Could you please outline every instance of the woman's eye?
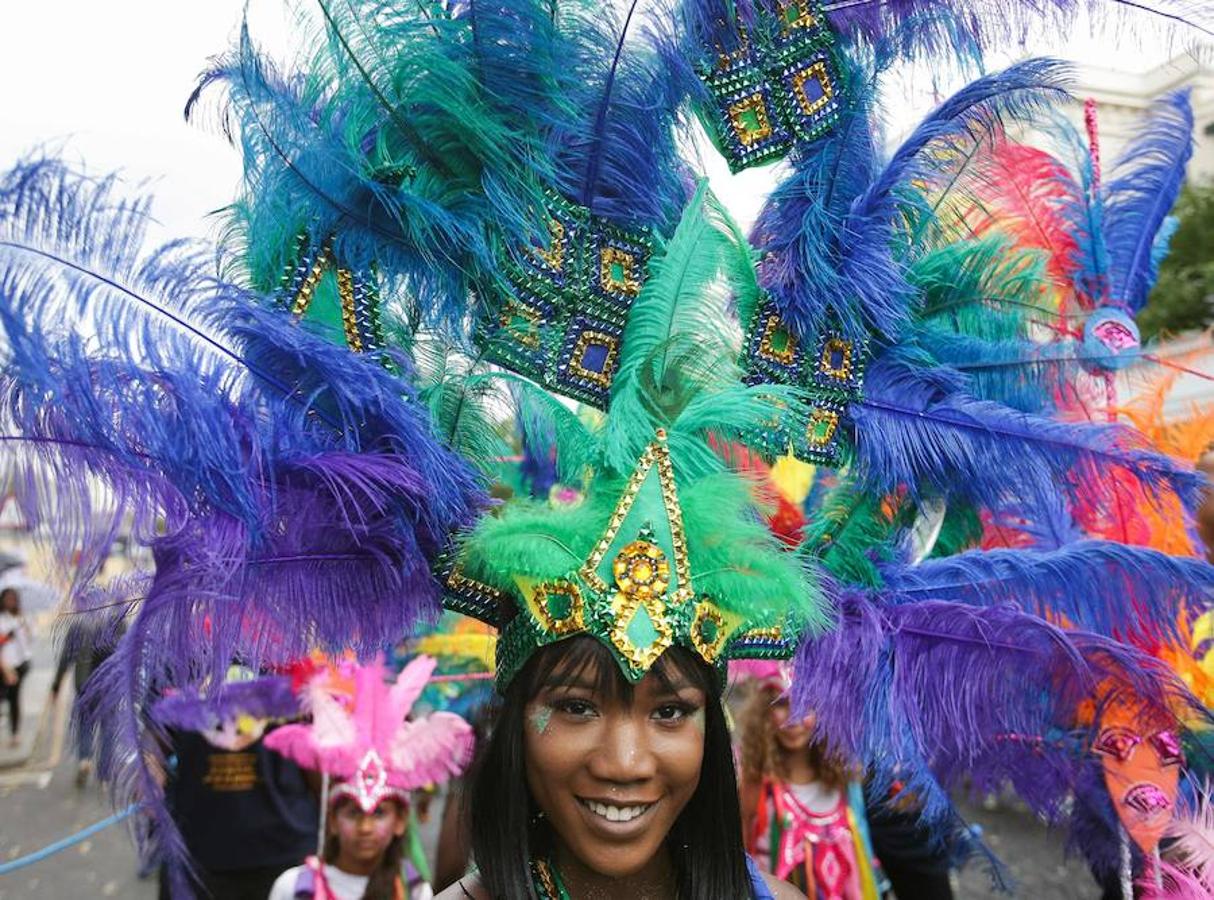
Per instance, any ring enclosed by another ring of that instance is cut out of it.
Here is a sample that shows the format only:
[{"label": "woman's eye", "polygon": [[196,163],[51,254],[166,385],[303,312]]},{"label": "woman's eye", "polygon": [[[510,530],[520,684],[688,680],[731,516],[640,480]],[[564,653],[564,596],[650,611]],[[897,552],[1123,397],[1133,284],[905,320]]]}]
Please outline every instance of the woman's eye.
[{"label": "woman's eye", "polygon": [[654,713],[654,718],[663,721],[671,722],[681,720],[690,714],[692,710],[687,706],[683,704],[666,704],[657,708]]},{"label": "woman's eye", "polygon": [[588,717],[594,715],[595,711],[594,706],[588,701],[577,699],[569,699],[557,702],[554,706],[558,711],[564,713],[577,717]]}]

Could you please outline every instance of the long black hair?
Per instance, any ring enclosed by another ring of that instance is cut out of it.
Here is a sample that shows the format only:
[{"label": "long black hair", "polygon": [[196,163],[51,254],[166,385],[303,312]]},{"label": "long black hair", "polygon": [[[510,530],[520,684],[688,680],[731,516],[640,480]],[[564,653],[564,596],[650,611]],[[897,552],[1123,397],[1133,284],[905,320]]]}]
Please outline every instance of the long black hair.
[{"label": "long black hair", "polygon": [[[523,736],[525,707],[559,664],[592,675],[600,694],[630,702],[632,689],[609,650],[594,638],[582,636],[555,643],[535,653],[504,693],[491,737],[481,748],[465,800],[464,813],[481,882],[493,900],[517,900],[534,897],[529,866],[533,854],[542,855],[551,851],[551,832],[532,799],[526,781]],[[674,869],[680,900],[717,900],[752,896],[746,865],[730,736],[720,701],[721,684],[712,669],[687,650],[677,647],[667,650],[650,671],[665,682],[676,674],[686,677],[706,695],[703,761],[698,786],[665,841]]]}]

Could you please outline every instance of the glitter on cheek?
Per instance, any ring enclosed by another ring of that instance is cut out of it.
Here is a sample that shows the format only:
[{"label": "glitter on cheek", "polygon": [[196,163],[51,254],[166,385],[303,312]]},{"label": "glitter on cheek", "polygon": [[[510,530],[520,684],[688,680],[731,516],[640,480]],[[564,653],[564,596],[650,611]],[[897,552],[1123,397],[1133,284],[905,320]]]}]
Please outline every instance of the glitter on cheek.
[{"label": "glitter on cheek", "polygon": [[553,710],[550,706],[540,704],[530,716],[530,722],[536,733],[542,735],[546,733],[551,719]]},{"label": "glitter on cheek", "polygon": [[692,722],[702,736],[705,732],[705,712],[703,708],[695,709],[690,715],[690,718]]}]

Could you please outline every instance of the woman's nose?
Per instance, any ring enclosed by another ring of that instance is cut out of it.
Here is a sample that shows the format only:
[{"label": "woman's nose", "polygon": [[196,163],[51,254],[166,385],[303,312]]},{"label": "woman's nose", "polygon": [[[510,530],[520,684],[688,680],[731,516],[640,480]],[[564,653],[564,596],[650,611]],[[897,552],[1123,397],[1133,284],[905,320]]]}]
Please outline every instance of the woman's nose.
[{"label": "woman's nose", "polygon": [[647,723],[642,717],[627,715],[613,718],[597,751],[592,755],[589,768],[592,775],[602,780],[622,783],[640,781],[652,778],[656,773],[656,757],[650,745]]}]

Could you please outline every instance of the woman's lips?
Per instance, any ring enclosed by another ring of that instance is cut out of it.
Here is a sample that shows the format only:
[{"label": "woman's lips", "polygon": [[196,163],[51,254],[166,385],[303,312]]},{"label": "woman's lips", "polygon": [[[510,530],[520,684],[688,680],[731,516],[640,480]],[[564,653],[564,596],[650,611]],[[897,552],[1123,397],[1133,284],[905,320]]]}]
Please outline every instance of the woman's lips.
[{"label": "woman's lips", "polygon": [[578,797],[577,802],[592,830],[617,839],[633,837],[645,830],[659,801],[644,801],[624,802],[613,800],[609,802]]}]

